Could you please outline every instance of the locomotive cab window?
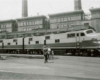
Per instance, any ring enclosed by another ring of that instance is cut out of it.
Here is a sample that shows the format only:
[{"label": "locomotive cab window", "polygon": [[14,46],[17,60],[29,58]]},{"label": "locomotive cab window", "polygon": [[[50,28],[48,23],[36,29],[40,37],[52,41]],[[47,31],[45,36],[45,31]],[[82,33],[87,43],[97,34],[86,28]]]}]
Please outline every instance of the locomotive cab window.
[{"label": "locomotive cab window", "polygon": [[90,30],[86,31],[87,34],[89,34],[93,33],[93,30]]},{"label": "locomotive cab window", "polygon": [[39,41],[34,42],[37,44],[39,44]]},{"label": "locomotive cab window", "polygon": [[60,40],[59,39],[55,39],[55,43],[60,43]]},{"label": "locomotive cab window", "polygon": [[81,33],[80,32],[81,36],[85,36],[85,33]]},{"label": "locomotive cab window", "polygon": [[45,39],[50,39],[50,36],[46,36]]}]

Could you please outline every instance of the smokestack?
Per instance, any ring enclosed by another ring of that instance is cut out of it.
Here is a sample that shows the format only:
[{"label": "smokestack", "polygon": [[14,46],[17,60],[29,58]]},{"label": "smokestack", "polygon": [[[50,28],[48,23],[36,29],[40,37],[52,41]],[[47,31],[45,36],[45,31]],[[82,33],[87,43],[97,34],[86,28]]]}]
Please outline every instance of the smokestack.
[{"label": "smokestack", "polygon": [[74,10],[82,10],[81,1],[82,0],[74,0]]},{"label": "smokestack", "polygon": [[28,17],[28,11],[27,0],[22,0],[22,17]]}]

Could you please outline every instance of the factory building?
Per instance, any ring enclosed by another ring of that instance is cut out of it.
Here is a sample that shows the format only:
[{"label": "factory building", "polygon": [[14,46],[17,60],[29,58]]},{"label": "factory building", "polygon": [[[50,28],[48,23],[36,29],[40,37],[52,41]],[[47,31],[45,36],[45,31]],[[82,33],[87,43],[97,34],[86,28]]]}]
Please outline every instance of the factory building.
[{"label": "factory building", "polygon": [[[22,0],[22,18],[20,18],[13,20],[0,21],[0,31],[14,32],[33,31],[40,32],[37,30],[48,29],[49,31],[50,32],[62,30],[63,31],[75,30],[79,29],[83,29],[83,25],[85,29],[86,28],[92,27],[95,28],[97,32],[100,32],[100,8],[94,8],[90,9],[91,14],[88,15],[84,13],[84,11],[82,9],[82,5],[81,0],[74,0],[74,11],[68,12],[58,13],[47,15],[49,16],[49,20],[46,20],[48,19],[44,16],[36,16],[28,17],[28,5],[27,0]],[[48,21],[48,25],[47,23]]]},{"label": "factory building", "polygon": [[90,9],[92,17],[91,19],[91,23],[92,27],[96,29],[97,32],[100,32],[100,8],[94,8]]},{"label": "factory building", "polygon": [[2,20],[4,21],[0,21],[0,32],[13,32],[18,31],[17,28],[16,20]]},{"label": "factory building", "polygon": [[36,16],[34,17],[29,17],[16,19],[18,24],[18,31],[30,31],[40,29],[44,29],[45,28],[44,24],[45,24],[46,17],[44,16]]}]

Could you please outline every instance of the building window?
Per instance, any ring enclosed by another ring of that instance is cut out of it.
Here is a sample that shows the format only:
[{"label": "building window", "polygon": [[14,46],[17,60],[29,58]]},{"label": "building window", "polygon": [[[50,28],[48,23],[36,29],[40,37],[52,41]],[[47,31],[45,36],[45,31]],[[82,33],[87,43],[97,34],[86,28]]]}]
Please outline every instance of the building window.
[{"label": "building window", "polygon": [[9,24],[7,24],[6,27],[11,27],[11,25]]},{"label": "building window", "polygon": [[3,39],[7,36],[3,35],[2,38]]},{"label": "building window", "polygon": [[59,39],[55,39],[55,43],[60,43],[60,40]]},{"label": "building window", "polygon": [[67,17],[66,18],[65,16],[64,21],[67,21]]},{"label": "building window", "polygon": [[56,17],[55,19],[54,17],[54,23],[58,22],[57,21]]},{"label": "building window", "polygon": [[39,41],[34,42],[37,44],[39,44]]},{"label": "building window", "polygon": [[22,22],[24,23],[24,27],[25,26],[28,24],[26,22]]},{"label": "building window", "polygon": [[20,26],[23,26],[23,22],[21,22]]},{"label": "building window", "polygon": [[23,31],[26,31],[26,28],[23,28]]},{"label": "building window", "polygon": [[63,28],[63,24],[62,25],[61,23],[60,28]]},{"label": "building window", "polygon": [[40,19],[39,24],[42,24],[42,20],[41,21]]},{"label": "building window", "polygon": [[21,26],[21,24],[22,23],[18,22],[18,26]]},{"label": "building window", "polygon": [[3,25],[1,25],[1,28],[3,28]]},{"label": "building window", "polygon": [[59,21],[63,22],[64,20],[63,19],[65,18],[61,18],[61,20]]},{"label": "building window", "polygon": [[30,20],[29,25],[32,25]]},{"label": "building window", "polygon": [[36,24],[34,22],[34,21],[32,21],[32,25]]},{"label": "building window", "polygon": [[67,28],[67,23],[63,25],[65,27],[63,28]]},{"label": "building window", "polygon": [[29,31],[33,30],[31,29],[33,28],[28,28]]},{"label": "building window", "polygon": [[29,24],[29,22],[25,22],[27,23],[28,26]]},{"label": "building window", "polygon": [[58,18],[57,21],[60,22],[60,18]]},{"label": "building window", "polygon": [[68,17],[68,21],[71,21],[70,17]]},{"label": "building window", "polygon": [[37,21],[35,21],[35,26],[37,23]]},{"label": "building window", "polygon": [[89,23],[84,23],[84,26],[89,26]]},{"label": "building window", "polygon": [[53,23],[53,19],[50,19],[50,23]]}]

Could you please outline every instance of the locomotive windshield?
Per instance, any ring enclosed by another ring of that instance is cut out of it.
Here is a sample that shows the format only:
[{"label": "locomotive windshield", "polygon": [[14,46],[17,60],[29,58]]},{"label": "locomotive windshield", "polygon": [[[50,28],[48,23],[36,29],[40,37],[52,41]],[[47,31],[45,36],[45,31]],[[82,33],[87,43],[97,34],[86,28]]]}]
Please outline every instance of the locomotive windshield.
[{"label": "locomotive windshield", "polygon": [[89,30],[85,32],[88,34],[95,33],[92,31],[94,30]]}]

